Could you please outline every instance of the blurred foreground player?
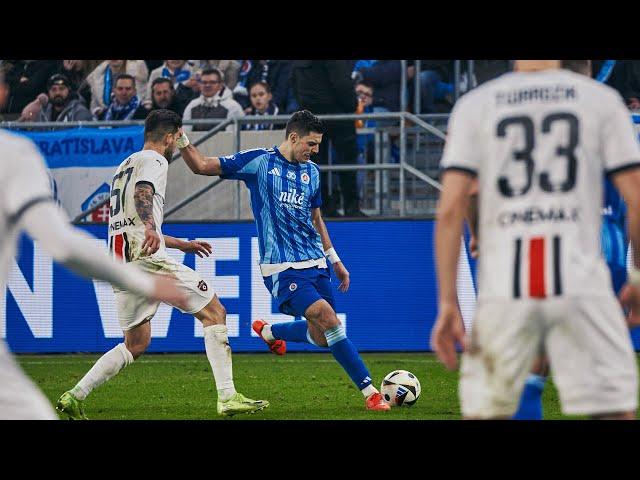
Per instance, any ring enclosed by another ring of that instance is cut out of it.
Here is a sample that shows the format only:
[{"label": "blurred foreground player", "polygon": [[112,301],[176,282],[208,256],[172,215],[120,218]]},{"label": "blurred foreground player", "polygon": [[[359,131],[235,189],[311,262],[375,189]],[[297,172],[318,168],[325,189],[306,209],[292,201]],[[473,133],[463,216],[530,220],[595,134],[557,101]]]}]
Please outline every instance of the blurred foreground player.
[{"label": "blurred foreground player", "polygon": [[[2,158],[0,166],[0,288],[5,289],[10,264],[16,252],[18,237],[21,231],[25,231],[36,241],[57,261],[81,275],[104,280],[153,300],[179,303],[184,301],[184,297],[173,280],[165,276],[146,274],[131,266],[123,266],[111,260],[105,250],[97,248],[89,235],[71,226],[68,218],[54,201],[49,178],[42,157],[33,143],[24,137],[0,131],[0,150]],[[0,419],[58,419],[47,399],[25,375],[10,354],[4,341],[0,341]],[[8,88],[4,82],[4,77],[0,73],[0,108],[5,104],[8,94]]]},{"label": "blurred foreground player", "polygon": [[[455,106],[450,120],[449,135],[442,162],[444,171],[436,235],[440,299],[439,313],[431,342],[440,360],[451,370],[457,366],[455,345],[458,341],[464,346],[460,383],[461,408],[465,418],[509,418],[515,413],[525,380],[536,357],[546,352],[560,396],[563,413],[588,415],[596,418],[633,419],[637,405],[638,374],[635,357],[622,311],[611,289],[611,282],[599,249],[603,174],[607,174],[626,199],[629,212],[629,232],[635,252],[640,240],[640,149],[626,108],[617,92],[584,76],[561,68],[560,60],[520,61],[516,65],[516,72],[502,76],[465,95]],[[456,297],[456,270],[462,225],[474,176],[479,180],[479,229],[478,302],[472,335],[465,339]],[[640,321],[640,256],[621,295],[624,305],[631,308],[630,324]]]}]

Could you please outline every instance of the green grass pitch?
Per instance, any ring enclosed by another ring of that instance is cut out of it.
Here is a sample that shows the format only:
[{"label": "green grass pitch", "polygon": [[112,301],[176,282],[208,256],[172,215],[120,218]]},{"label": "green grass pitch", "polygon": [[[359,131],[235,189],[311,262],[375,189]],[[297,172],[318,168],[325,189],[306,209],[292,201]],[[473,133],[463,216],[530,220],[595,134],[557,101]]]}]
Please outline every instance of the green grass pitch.
[{"label": "green grass pitch", "polygon": [[[91,394],[86,400],[86,414],[91,419],[215,419],[223,421],[269,420],[371,420],[375,419],[414,420],[460,419],[457,391],[458,372],[448,372],[430,353],[363,353],[362,356],[372,375],[375,385],[379,386],[384,375],[396,369],[404,369],[412,372],[421,380],[422,393],[415,406],[394,408],[389,412],[370,412],[365,410],[363,397],[352,384],[346,374],[329,353],[289,353],[282,358],[268,353],[233,354],[235,388],[250,397],[270,400],[270,407],[253,415],[239,415],[229,418],[219,417],[216,413],[216,393],[212,374],[206,355],[202,354],[147,354]],[[70,355],[18,355],[17,359],[27,373],[37,384],[53,404],[62,392],[72,387],[88,370],[100,355],[94,354]],[[561,415],[557,393],[549,381],[543,399],[546,419],[572,418]]]}]

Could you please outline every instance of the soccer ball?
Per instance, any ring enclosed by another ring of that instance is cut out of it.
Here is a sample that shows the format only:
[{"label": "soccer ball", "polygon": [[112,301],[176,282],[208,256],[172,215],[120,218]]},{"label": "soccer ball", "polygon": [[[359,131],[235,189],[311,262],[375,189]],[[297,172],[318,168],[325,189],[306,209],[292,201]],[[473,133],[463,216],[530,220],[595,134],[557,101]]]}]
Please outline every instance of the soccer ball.
[{"label": "soccer ball", "polygon": [[409,406],[414,405],[421,393],[421,387],[418,378],[412,373],[405,370],[395,370],[384,377],[380,390],[385,401],[391,406]]}]

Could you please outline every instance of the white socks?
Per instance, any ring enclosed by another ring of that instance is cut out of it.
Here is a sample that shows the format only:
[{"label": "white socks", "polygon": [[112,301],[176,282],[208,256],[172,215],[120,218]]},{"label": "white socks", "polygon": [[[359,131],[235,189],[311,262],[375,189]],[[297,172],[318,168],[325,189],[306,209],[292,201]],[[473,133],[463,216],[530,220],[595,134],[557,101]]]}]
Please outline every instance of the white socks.
[{"label": "white socks", "polygon": [[276,339],[273,335],[271,330],[271,326],[270,324],[266,324],[263,328],[261,332],[262,337],[266,340],[266,341],[271,342],[275,341]]},{"label": "white socks", "polygon": [[84,400],[91,391],[116,375],[120,370],[134,361],[133,355],[129,352],[124,343],[120,343],[101,357],[70,392],[80,400]]},{"label": "white socks", "polygon": [[371,394],[376,393],[379,391],[371,384],[361,390],[361,392],[364,396],[366,398],[370,396]]},{"label": "white socks", "polygon": [[218,394],[219,400],[225,401],[232,397],[236,392],[234,385],[232,367],[231,349],[228,342],[227,329],[227,325],[211,325],[203,328],[204,334],[204,340],[207,357],[212,368]]}]

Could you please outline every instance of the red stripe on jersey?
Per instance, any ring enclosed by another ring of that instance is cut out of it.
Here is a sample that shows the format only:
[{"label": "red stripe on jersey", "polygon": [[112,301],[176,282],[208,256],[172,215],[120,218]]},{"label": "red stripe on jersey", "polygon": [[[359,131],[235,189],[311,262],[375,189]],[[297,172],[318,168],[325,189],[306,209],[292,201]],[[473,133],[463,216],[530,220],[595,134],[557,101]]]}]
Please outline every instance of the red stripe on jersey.
[{"label": "red stripe on jersey", "polygon": [[115,256],[121,259],[123,258],[123,249],[124,243],[122,234],[119,234],[115,236],[114,245],[114,250]]},{"label": "red stripe on jersey", "polygon": [[545,257],[544,238],[540,237],[530,239],[529,250],[529,293],[530,297],[539,298],[546,298],[544,279],[545,281]]}]

